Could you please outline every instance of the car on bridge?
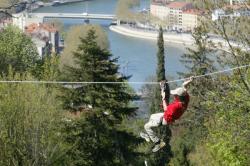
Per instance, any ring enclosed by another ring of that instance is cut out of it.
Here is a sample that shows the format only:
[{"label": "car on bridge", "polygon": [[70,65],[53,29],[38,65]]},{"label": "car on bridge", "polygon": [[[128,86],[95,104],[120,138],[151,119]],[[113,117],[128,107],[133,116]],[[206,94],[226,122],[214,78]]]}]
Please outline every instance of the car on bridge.
[{"label": "car on bridge", "polygon": [[82,15],[87,16],[89,14],[85,12],[83,13],[82,14]]}]

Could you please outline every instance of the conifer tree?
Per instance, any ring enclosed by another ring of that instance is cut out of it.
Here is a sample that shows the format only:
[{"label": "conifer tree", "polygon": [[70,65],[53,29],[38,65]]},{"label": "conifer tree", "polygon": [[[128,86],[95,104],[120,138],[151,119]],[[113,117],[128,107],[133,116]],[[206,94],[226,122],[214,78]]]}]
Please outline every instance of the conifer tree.
[{"label": "conifer tree", "polygon": [[165,63],[164,48],[164,44],[163,31],[162,27],[160,27],[159,32],[157,43],[158,48],[157,57],[157,81],[165,80]]},{"label": "conifer tree", "polygon": [[[168,126],[163,126],[157,131],[158,133],[166,143],[167,145],[165,149],[164,147],[164,151],[159,151],[158,153],[154,154],[152,154],[152,164],[162,166],[166,165],[166,162],[167,164],[169,160],[171,155],[171,149],[169,143],[171,135],[171,131]],[[163,32],[162,27],[160,27],[159,32],[159,34],[157,44],[158,48],[157,57],[157,69],[156,73],[157,78],[157,82],[159,82],[166,79],[165,74],[165,64],[164,45]],[[157,86],[154,89],[154,99],[152,100],[151,109],[151,113],[161,112],[165,111],[160,107],[162,101],[161,96],[161,90],[159,85],[155,85]],[[169,88],[167,83],[167,88],[168,90],[166,96],[166,100],[168,104],[169,102]]]},{"label": "conifer tree", "polygon": [[[158,48],[157,57],[157,67],[156,76],[157,82],[159,82],[166,79],[165,74],[165,63],[164,46],[163,31],[161,27],[160,26],[159,33],[157,44]],[[158,112],[160,107],[161,101],[160,88],[158,84],[155,88],[155,94],[154,99],[152,103],[151,109],[151,113],[153,113]],[[170,98],[166,99],[169,100],[169,99]],[[168,96],[170,95],[165,95]]]},{"label": "conifer tree", "polygon": [[[177,127],[182,128],[181,132],[174,132],[175,137],[172,139],[176,140],[173,143],[172,148],[174,156],[171,162],[175,165],[189,165],[189,161],[187,157],[194,147],[197,142],[207,134],[207,130],[203,123],[204,123],[204,118],[209,114],[209,110],[205,107],[204,101],[206,101],[207,96],[206,94],[215,88],[214,83],[210,76],[208,76],[199,78],[193,82],[189,89],[189,93],[192,93],[191,102],[188,109],[184,115],[184,118],[180,119],[180,123],[183,124],[183,127],[179,126]],[[208,33],[207,29],[203,26],[197,27],[192,35],[195,41],[195,48],[187,48],[188,52],[182,56],[181,61],[186,68],[187,71],[184,73],[179,73],[183,79],[191,76],[207,74],[215,70],[214,64],[215,54],[215,50],[212,49],[213,47],[212,43],[209,42],[208,37]]]},{"label": "conifer tree", "polygon": [[[68,143],[74,145],[68,155],[72,157],[72,162],[76,165],[128,165],[135,162],[137,154],[134,152],[137,142],[137,138],[127,131],[126,128],[121,127],[121,123],[124,117],[133,114],[136,108],[130,106],[130,101],[134,98],[128,90],[128,87],[125,82],[128,78],[118,73],[119,66],[116,64],[117,58],[111,59],[111,53],[106,49],[101,49],[96,42],[95,30],[89,30],[86,38],[81,38],[81,43],[78,48],[74,53],[75,61],[76,66],[66,66],[64,72],[69,81],[92,82],[92,83],[80,85],[75,88],[63,90],[64,107],[71,110],[76,110],[80,105],[80,107],[88,105],[91,108],[83,113],[81,118],[69,124],[67,124],[65,129],[66,133],[65,138],[70,141]],[[124,84],[118,83],[111,84],[106,82],[124,82]],[[96,82],[103,82],[102,84],[94,83]]]}]

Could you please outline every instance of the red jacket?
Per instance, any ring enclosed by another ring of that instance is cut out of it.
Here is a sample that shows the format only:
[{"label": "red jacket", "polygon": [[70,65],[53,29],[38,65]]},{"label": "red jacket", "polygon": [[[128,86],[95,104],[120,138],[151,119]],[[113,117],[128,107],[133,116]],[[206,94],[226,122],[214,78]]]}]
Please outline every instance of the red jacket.
[{"label": "red jacket", "polygon": [[180,118],[183,113],[184,113],[188,106],[189,101],[189,97],[188,92],[184,97],[184,102],[181,102],[178,97],[175,97],[174,101],[167,106],[167,110],[164,110],[164,118],[167,122],[168,123],[172,123],[176,120]]}]

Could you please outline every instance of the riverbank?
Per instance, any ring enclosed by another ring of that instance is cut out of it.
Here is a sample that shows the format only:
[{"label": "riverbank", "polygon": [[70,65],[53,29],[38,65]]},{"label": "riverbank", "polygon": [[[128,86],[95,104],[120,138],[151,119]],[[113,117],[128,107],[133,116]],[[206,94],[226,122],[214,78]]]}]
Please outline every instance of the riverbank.
[{"label": "riverbank", "polygon": [[[158,32],[157,31],[142,29],[134,28],[130,26],[126,25],[111,25],[109,28],[110,30],[123,35],[132,37],[145,39],[152,40],[157,40],[158,36]],[[166,32],[165,32],[163,36],[166,43],[182,44],[187,46],[189,47],[193,46],[195,41],[191,34],[184,33]],[[209,39],[212,42],[222,50],[229,52],[230,47],[229,46],[228,42],[223,39],[219,37],[214,36],[210,36]],[[247,49],[243,46],[242,45],[232,41],[230,41],[230,44],[231,46],[240,48],[244,50],[249,50],[249,48]]]},{"label": "riverbank", "polygon": [[31,11],[34,11],[40,8],[44,7],[57,6],[66,5],[70,4],[83,2],[86,1],[90,1],[88,0],[53,0],[52,2],[52,0],[48,2],[37,1],[29,5],[31,6],[29,7]]},{"label": "riverbank", "polygon": [[[153,40],[157,40],[158,36],[158,32],[156,31],[152,31],[141,29],[132,28],[132,27],[124,25],[111,25],[109,28],[110,30],[120,34],[132,37],[146,39]],[[163,36],[165,42],[170,43],[180,44],[192,46],[190,45],[194,44],[194,40],[191,34],[187,34],[181,33],[183,34],[171,33],[167,33],[165,32]]]}]

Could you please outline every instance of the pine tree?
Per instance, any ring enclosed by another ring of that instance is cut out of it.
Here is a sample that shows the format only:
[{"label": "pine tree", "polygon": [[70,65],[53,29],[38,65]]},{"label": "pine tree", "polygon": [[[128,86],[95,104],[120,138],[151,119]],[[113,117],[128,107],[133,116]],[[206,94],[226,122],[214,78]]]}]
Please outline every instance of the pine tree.
[{"label": "pine tree", "polygon": [[162,27],[160,27],[159,32],[157,43],[158,47],[157,58],[157,81],[165,80],[165,63],[164,48],[164,43],[163,32]]},{"label": "pine tree", "polygon": [[[168,126],[163,126],[158,131],[158,135],[161,136],[166,143],[167,145],[165,149],[164,147],[164,150],[152,155],[152,164],[162,166],[166,165],[168,162],[171,156],[171,149],[169,143],[171,135],[171,131]],[[156,71],[157,77],[157,81],[159,82],[166,79],[165,76],[165,64],[164,45],[163,32],[162,27],[160,27],[159,32],[158,40],[157,43],[158,47],[157,58],[157,73]],[[161,97],[160,88],[158,84],[154,89],[154,94],[155,92],[154,98],[152,102],[151,109],[151,113],[161,112],[163,111],[160,107],[162,101]],[[168,84],[167,83],[168,92],[166,95],[166,100],[168,104],[169,102],[169,96],[170,96]]]},{"label": "pine tree", "polygon": [[67,66],[65,69],[65,74],[69,81],[90,82],[124,82],[124,84],[116,83],[118,84],[101,83],[103,84],[94,83],[84,84],[71,89],[65,88],[63,92],[64,105],[66,109],[75,110],[81,106],[91,106],[90,110],[83,114],[81,118],[66,126],[65,130],[66,134],[65,136],[69,141],[68,143],[75,144],[72,150],[68,153],[72,158],[72,162],[76,165],[127,165],[135,162],[137,154],[135,150],[138,139],[127,131],[126,128],[121,127],[121,123],[124,118],[134,113],[136,108],[130,106],[130,101],[134,98],[128,90],[128,87],[125,82],[128,78],[119,74],[118,71],[119,67],[116,63],[117,59],[112,59],[111,54],[108,50],[100,48],[96,42],[95,30],[89,30],[86,38],[81,38],[81,43],[78,48],[78,50],[74,52],[75,62],[76,66]]},{"label": "pine tree", "polygon": [[[206,135],[207,131],[206,127],[204,125],[204,118],[209,114],[209,110],[206,109],[205,102],[207,98],[206,94],[215,88],[215,81],[214,83],[209,75],[205,77],[197,78],[190,86],[189,91],[192,95],[190,104],[187,111],[182,119],[180,119],[180,123],[184,126],[180,127],[182,132],[175,132],[175,136],[172,148],[173,152],[175,155],[172,160],[173,165],[190,165],[187,157],[194,147],[197,142]],[[195,41],[196,48],[187,48],[188,53],[183,55],[181,61],[185,66],[187,70],[185,73],[179,73],[181,77],[186,78],[192,76],[206,74],[215,71],[214,62],[214,58],[215,50],[212,49],[212,43],[209,42],[208,37],[208,33],[207,29],[203,26],[197,27],[192,35]]]},{"label": "pine tree", "polygon": [[[164,45],[163,32],[162,27],[160,27],[159,32],[157,44],[158,48],[157,57],[157,69],[156,74],[157,82],[159,82],[163,80],[166,80],[165,73],[165,60],[164,49]],[[155,88],[155,92],[154,101],[152,102],[151,113],[153,113],[158,112],[160,107],[161,101],[160,88],[158,84]],[[169,94],[165,95],[167,96],[167,102],[169,102]]]}]

